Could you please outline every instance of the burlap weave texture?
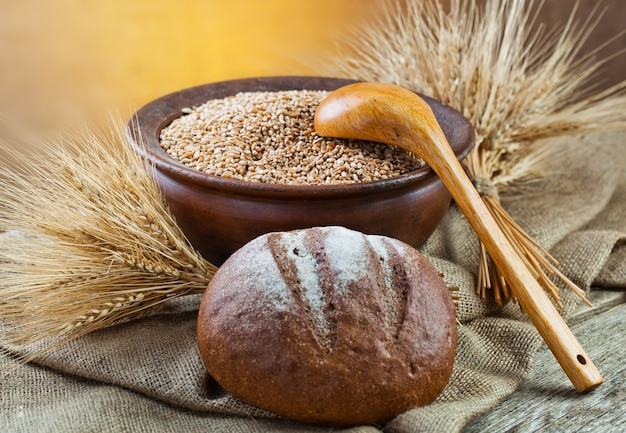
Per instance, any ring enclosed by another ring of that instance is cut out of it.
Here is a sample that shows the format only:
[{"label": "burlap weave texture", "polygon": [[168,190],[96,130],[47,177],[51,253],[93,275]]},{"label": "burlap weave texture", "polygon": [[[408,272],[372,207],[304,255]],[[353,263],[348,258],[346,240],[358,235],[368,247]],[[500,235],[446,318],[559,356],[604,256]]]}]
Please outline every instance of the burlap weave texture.
[{"label": "burlap weave texture", "polygon": [[[322,432],[330,429],[292,423],[236,400],[221,389],[206,373],[197,352],[195,336],[196,314],[199,297],[190,297],[172,304],[161,314],[99,331],[51,351],[32,364],[12,370],[0,382],[0,431],[15,432],[170,432],[268,432]],[[548,177],[515,194],[501,194],[504,208],[561,262],[561,270],[583,289],[599,286],[626,289],[626,134],[621,132],[596,134],[559,140],[555,145],[558,157],[545,162]],[[455,206],[423,249],[449,285],[459,287],[461,296],[458,309],[459,344],[452,381],[434,404],[402,414],[385,426],[366,426],[343,430],[347,432],[447,432],[460,431],[469,420],[488,410],[516,390],[526,377],[543,340],[514,303],[500,310],[478,299],[474,293],[478,246],[477,239]],[[564,289],[562,293],[566,317],[581,305],[579,300]],[[0,365],[7,368],[15,364],[15,357],[4,354],[0,356]],[[10,242],[11,234],[2,234],[0,242]]]}]

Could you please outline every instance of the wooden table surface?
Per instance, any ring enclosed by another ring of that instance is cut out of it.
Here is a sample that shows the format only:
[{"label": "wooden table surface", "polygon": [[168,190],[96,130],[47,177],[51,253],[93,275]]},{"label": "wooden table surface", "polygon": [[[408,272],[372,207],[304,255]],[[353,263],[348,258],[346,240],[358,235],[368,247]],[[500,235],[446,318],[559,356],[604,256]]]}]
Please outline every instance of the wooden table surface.
[{"label": "wooden table surface", "polygon": [[588,432],[626,432],[626,291],[594,291],[592,295],[593,308],[582,308],[569,322],[571,327],[604,377],[604,383],[590,393],[580,395],[571,385],[555,359],[545,345],[538,354],[531,372],[519,390],[491,411],[478,418],[464,428],[463,433],[496,432],[557,432],[561,433]]}]

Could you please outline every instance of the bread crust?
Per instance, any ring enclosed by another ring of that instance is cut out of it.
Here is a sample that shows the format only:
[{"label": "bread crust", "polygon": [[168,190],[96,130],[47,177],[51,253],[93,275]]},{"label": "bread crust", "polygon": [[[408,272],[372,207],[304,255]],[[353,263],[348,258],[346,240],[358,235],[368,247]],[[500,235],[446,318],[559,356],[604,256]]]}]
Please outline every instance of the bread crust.
[{"label": "bread crust", "polygon": [[245,402],[297,421],[336,426],[382,423],[411,408],[431,403],[443,390],[451,375],[457,341],[455,310],[447,287],[432,265],[416,250],[400,241],[380,236],[369,236],[340,227],[324,227],[263,235],[240,249],[225,262],[210,282],[201,304],[198,323],[198,341],[200,353],[208,372],[228,391]]}]

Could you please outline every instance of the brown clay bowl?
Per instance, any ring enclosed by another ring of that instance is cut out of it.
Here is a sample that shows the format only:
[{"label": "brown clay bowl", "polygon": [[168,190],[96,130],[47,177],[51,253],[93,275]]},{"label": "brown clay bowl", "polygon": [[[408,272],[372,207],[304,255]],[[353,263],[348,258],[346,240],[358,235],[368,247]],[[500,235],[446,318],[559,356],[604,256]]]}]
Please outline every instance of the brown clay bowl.
[{"label": "brown clay bowl", "polygon": [[[171,211],[180,227],[195,248],[209,261],[219,266],[236,250],[251,240],[265,233],[318,226],[340,225],[369,234],[379,234],[399,239],[419,249],[433,232],[447,211],[452,197],[434,172],[427,167],[387,180],[346,185],[309,185],[301,186],[255,183],[209,175],[190,168],[172,158],[159,146],[160,130],[180,115],[183,108],[199,105],[211,99],[221,98],[244,91],[315,90],[331,90],[355,82],[347,79],[295,76],[255,78],[220,82],[189,88],[164,96],[149,103],[136,112],[127,125],[127,138],[132,147],[155,167],[157,180]],[[474,134],[472,126],[462,115],[450,107],[430,98],[423,97],[432,108],[459,161],[465,159],[473,144]]]}]

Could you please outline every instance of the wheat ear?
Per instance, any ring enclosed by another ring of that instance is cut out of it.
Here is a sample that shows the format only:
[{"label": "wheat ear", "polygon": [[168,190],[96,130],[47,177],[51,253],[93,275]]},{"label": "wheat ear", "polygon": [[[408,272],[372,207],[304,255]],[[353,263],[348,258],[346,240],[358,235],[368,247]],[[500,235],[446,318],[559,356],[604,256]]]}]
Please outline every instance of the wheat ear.
[{"label": "wheat ear", "polygon": [[[538,22],[541,4],[530,0],[451,0],[448,8],[439,1],[401,0],[385,0],[380,15],[364,28],[354,30],[336,57],[325,64],[324,74],[397,84],[434,97],[454,107],[470,120],[476,131],[475,146],[466,161],[466,167],[488,207],[529,267],[559,304],[558,289],[546,275],[554,274],[584,299],[584,293],[558,271],[556,262],[502,208],[497,193],[519,187],[521,183],[537,180],[536,162],[545,153],[543,148],[533,145],[540,139],[602,130],[626,128],[626,80],[602,91],[594,85],[596,75],[607,59],[595,59],[597,51],[581,56],[582,46],[602,15],[596,11],[581,23],[575,20],[576,7],[566,23],[548,30]],[[477,291],[484,297],[489,288],[494,289],[496,301],[502,302],[511,296],[503,279],[481,246]]]},{"label": "wheat ear", "polygon": [[6,144],[2,146],[5,153],[17,162],[11,166],[4,164],[0,181],[0,230],[19,234],[3,237],[0,246],[0,318],[9,344],[21,347],[46,340],[43,350],[120,321],[149,313],[169,299],[204,290],[216,268],[201,257],[190,245],[170,214],[151,172],[125,142],[122,122],[113,120],[104,133],[85,128],[43,147],[41,152],[22,154]]}]

